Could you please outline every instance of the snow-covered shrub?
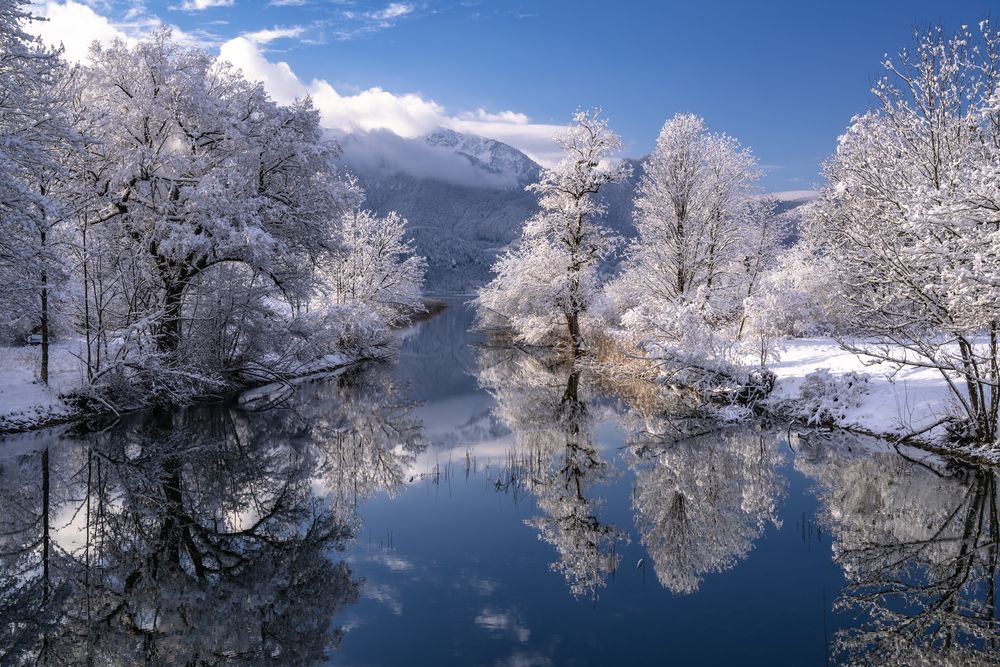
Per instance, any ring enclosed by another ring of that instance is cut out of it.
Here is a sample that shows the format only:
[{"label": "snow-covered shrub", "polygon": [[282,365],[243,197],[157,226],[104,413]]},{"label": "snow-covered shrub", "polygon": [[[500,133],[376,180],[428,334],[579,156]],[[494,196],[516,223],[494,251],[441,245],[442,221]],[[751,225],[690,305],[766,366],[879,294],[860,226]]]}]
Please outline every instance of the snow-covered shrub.
[{"label": "snow-covered shrub", "polygon": [[850,411],[860,406],[863,396],[868,393],[869,376],[852,371],[841,375],[834,375],[827,369],[819,369],[806,375],[797,397],[791,404],[791,415],[810,425],[820,425],[831,426],[843,422],[848,416]]},{"label": "snow-covered shrub", "polygon": [[748,336],[763,335],[773,338],[803,336],[834,332],[842,328],[841,302],[838,298],[829,258],[818,255],[806,244],[800,243],[778,255],[774,268],[763,275],[758,293],[750,297],[746,309]]},{"label": "snow-covered shrub", "polygon": [[407,220],[393,211],[382,218],[360,207],[363,195],[359,195],[359,202],[341,217],[338,238],[340,246],[321,273],[321,283],[313,305],[322,307],[351,304],[377,313],[388,327],[404,324],[416,313],[424,311],[421,294],[426,268],[426,259],[415,254],[413,242],[407,238]]},{"label": "snow-covered shrub", "polygon": [[736,368],[731,362],[731,342],[706,321],[704,309],[694,302],[660,303],[653,305],[643,305],[628,311],[622,318],[622,325],[635,339],[639,348],[658,365],[660,378],[665,384],[693,389],[700,392],[712,391],[721,383],[727,383],[736,376]]},{"label": "snow-covered shrub", "polygon": [[770,291],[746,297],[743,304],[744,315],[741,324],[739,350],[758,363],[762,369],[770,362],[780,361],[780,340],[786,333],[776,316],[783,308],[780,297]]}]

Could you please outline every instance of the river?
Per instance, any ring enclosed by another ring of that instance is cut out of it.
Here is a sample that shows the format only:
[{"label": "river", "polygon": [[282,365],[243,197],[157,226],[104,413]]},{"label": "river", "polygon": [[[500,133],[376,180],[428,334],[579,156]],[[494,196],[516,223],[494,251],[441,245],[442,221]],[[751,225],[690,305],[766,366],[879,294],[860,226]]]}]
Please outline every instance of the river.
[{"label": "river", "polygon": [[303,384],[254,401],[135,416],[99,430],[64,427],[0,440],[0,605],[2,665],[29,659],[61,664],[514,665],[637,665],[972,664],[1000,662],[995,593],[999,528],[996,475],[841,433],[794,434],[774,425],[744,424],[717,429],[665,412],[661,401],[607,397],[585,373],[550,364],[519,350],[489,347],[469,331],[473,315],[458,298],[440,315],[401,333],[398,360]]}]

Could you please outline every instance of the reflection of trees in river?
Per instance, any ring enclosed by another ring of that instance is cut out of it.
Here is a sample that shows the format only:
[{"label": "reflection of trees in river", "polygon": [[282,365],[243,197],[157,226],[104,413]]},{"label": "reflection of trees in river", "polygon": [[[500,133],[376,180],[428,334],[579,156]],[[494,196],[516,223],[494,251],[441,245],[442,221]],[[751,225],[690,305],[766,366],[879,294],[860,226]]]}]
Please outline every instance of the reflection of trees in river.
[{"label": "reflection of trees in river", "polygon": [[[329,557],[350,538],[356,499],[400,480],[402,467],[393,457],[405,459],[415,442],[410,419],[384,399],[370,403],[379,392],[363,384],[357,389],[316,388],[325,405],[249,413],[223,408],[145,417],[118,428],[4,461],[0,489],[0,613],[4,625],[0,643],[5,662],[55,664],[308,664],[318,661],[341,636],[331,617],[357,598],[359,584],[345,564]],[[331,492],[317,496],[316,480],[323,480]]]},{"label": "reflection of trees in river", "polygon": [[795,465],[817,480],[823,507],[822,519],[832,533],[834,554],[848,580],[835,605],[860,619],[856,627],[838,634],[837,646],[843,658],[852,663],[881,664],[1000,664],[1000,639],[996,618],[996,583],[998,551],[997,481],[995,471],[913,463],[891,452],[846,452],[847,443],[826,442],[814,447],[804,443]]},{"label": "reflection of trees in river", "polygon": [[509,349],[484,348],[480,354],[480,384],[494,396],[496,415],[514,434],[515,454],[511,457],[520,470],[527,490],[534,495],[542,514],[525,522],[537,530],[540,539],[556,548],[559,558],[551,567],[564,576],[572,593],[577,596],[594,596],[617,567],[620,558],[616,551],[617,542],[628,539],[623,531],[600,520],[598,516],[600,499],[593,497],[592,488],[607,480],[612,471],[595,447],[592,438],[593,418],[584,395],[580,370],[572,366],[548,365],[541,359]]},{"label": "reflection of trees in river", "polygon": [[412,414],[412,406],[399,400],[398,391],[385,367],[378,366],[340,379],[339,383],[327,382],[311,386],[300,392],[297,402],[281,414],[279,426],[262,429],[260,424],[254,424],[257,436],[271,441],[292,434],[292,440],[303,442],[312,461],[312,471],[327,499],[345,521],[355,513],[360,503],[380,491],[395,497],[404,484],[406,472],[424,446],[420,422]]},{"label": "reflection of trees in river", "polygon": [[637,528],[661,584],[674,593],[690,593],[697,590],[706,574],[727,570],[747,556],[768,523],[781,526],[776,511],[785,491],[785,480],[778,470],[783,458],[777,439],[771,434],[748,427],[718,431],[676,440],[676,424],[657,426],[646,419],[626,419],[622,422],[634,425],[629,436],[630,449],[636,456],[636,479],[633,497]]}]

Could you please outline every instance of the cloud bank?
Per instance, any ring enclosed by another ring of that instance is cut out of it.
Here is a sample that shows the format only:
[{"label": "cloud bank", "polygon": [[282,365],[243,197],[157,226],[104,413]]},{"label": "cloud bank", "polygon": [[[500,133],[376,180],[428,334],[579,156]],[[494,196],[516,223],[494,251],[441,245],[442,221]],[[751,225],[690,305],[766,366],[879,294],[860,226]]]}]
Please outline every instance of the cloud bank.
[{"label": "cloud bank", "polygon": [[[174,27],[174,35],[184,43],[207,47],[219,42],[219,56],[241,70],[249,79],[260,81],[271,96],[283,105],[309,94],[320,112],[323,126],[338,133],[365,133],[387,131],[404,138],[415,138],[441,128],[479,135],[506,143],[520,150],[540,164],[551,167],[561,156],[552,138],[566,129],[564,125],[533,123],[525,114],[507,110],[493,112],[483,109],[452,111],[434,101],[416,93],[398,94],[376,87],[351,94],[341,94],[326,80],[301,81],[286,61],[271,61],[262,49],[275,40],[300,38],[304,28],[293,26],[264,28],[223,41],[210,39],[203,34],[189,34]],[[86,63],[91,42],[109,43],[118,37],[131,44],[152,30],[163,25],[159,18],[149,14],[128,15],[121,21],[113,21],[95,11],[91,6],[73,0],[51,1],[31,6],[33,13],[48,20],[32,24],[31,30],[51,45],[64,44],[67,59]],[[381,9],[357,17],[363,25],[383,27],[415,10],[413,4],[394,2]],[[380,136],[375,143],[386,145]],[[202,4],[208,6],[214,0],[205,0]]]},{"label": "cloud bank", "polygon": [[407,139],[421,136],[441,127],[492,138],[514,146],[539,163],[548,166],[558,161],[560,153],[552,138],[566,129],[564,125],[532,123],[526,115],[512,111],[490,112],[480,109],[452,114],[440,104],[416,94],[397,94],[375,87],[349,95],[341,94],[327,80],[317,79],[307,83],[300,80],[288,64],[282,61],[271,62],[261,50],[258,43],[246,35],[224,42],[220,48],[220,57],[242,70],[246,77],[261,82],[276,101],[285,105],[309,94],[321,114],[323,126],[343,133],[387,130]]}]

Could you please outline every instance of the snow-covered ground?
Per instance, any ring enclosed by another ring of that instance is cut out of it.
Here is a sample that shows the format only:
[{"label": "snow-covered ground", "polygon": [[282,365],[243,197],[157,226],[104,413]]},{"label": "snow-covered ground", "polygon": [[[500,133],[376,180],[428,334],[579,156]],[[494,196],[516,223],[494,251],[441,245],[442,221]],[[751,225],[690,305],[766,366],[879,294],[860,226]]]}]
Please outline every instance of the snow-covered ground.
[{"label": "snow-covered ground", "polygon": [[[837,342],[829,338],[804,338],[784,341],[780,361],[769,366],[778,375],[775,388],[769,400],[773,402],[798,399],[809,374],[826,368],[833,377],[842,377],[852,372],[868,375],[868,380],[849,405],[843,407],[842,416],[836,420],[837,425],[856,428],[882,435],[903,435],[922,430],[940,420],[949,413],[951,398],[947,385],[939,372],[935,369],[907,367],[900,369],[888,363],[871,364],[872,360],[841,349]],[[934,431],[926,433],[927,437],[935,435]]]},{"label": "snow-covered ground", "polygon": [[39,362],[41,350],[39,346],[0,347],[0,431],[24,429],[68,417],[72,414],[72,407],[60,397],[80,387],[85,380],[85,365],[80,359],[81,342],[73,340],[56,342],[50,345],[49,385],[45,385],[38,381]]}]

